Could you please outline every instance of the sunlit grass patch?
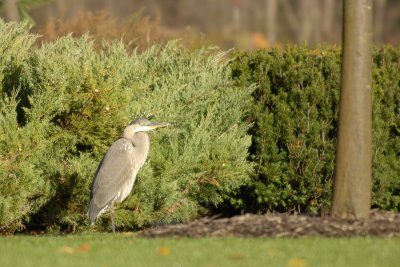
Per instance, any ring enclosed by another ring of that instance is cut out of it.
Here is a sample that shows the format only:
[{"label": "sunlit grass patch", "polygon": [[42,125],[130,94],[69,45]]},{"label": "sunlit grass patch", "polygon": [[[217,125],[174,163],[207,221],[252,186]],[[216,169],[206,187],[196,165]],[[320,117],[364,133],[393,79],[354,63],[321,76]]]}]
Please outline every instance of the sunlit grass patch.
[{"label": "sunlit grass patch", "polygon": [[231,237],[221,238],[163,238],[145,239],[129,234],[86,234],[82,235],[54,236],[9,236],[0,238],[0,266],[162,266],[260,266],[273,266],[296,267],[319,266],[396,266],[400,260],[400,256],[397,252],[400,244],[400,238],[307,238],[295,239],[235,238]]}]

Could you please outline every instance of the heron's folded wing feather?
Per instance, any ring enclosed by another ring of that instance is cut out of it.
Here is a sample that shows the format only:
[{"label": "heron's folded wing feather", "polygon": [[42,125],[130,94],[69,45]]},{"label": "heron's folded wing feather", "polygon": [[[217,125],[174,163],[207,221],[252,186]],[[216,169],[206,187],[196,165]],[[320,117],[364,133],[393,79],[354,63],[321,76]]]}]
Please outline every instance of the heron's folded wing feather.
[{"label": "heron's folded wing feather", "polygon": [[109,149],[103,159],[96,173],[92,189],[92,200],[97,207],[103,207],[113,200],[124,185],[132,176],[134,168],[134,163],[132,160],[132,156],[134,152],[134,148],[129,140],[123,139],[118,139]]}]

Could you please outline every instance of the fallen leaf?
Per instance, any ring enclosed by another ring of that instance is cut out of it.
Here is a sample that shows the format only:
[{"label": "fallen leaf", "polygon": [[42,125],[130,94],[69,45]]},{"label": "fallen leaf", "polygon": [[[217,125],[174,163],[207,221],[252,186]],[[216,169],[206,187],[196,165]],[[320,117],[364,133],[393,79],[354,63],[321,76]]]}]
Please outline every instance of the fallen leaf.
[{"label": "fallen leaf", "polygon": [[84,243],[82,244],[76,248],[75,248],[68,246],[64,246],[59,249],[60,252],[63,253],[71,254],[78,253],[87,253],[89,250],[89,245],[86,243]]},{"label": "fallen leaf", "polygon": [[306,261],[303,259],[298,258],[294,258],[289,260],[287,266],[290,267],[305,267],[306,265]]},{"label": "fallen leaf", "polygon": [[60,252],[69,254],[73,254],[74,252],[74,248],[68,246],[64,246],[59,249],[60,251]]},{"label": "fallen leaf", "polygon": [[85,253],[89,251],[89,245],[86,243],[84,243],[82,244],[74,250],[77,252],[83,252]]},{"label": "fallen leaf", "polygon": [[169,255],[170,253],[170,248],[165,246],[164,246],[159,249],[159,253],[162,255]]}]

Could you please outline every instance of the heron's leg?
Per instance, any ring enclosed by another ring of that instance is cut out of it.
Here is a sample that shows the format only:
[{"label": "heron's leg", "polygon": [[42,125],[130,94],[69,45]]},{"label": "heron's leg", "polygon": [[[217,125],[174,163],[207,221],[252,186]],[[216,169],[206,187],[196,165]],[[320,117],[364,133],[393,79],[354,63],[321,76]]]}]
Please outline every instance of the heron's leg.
[{"label": "heron's leg", "polygon": [[112,227],[113,233],[115,233],[115,229],[114,214],[114,204],[112,201],[110,209],[112,223]]}]

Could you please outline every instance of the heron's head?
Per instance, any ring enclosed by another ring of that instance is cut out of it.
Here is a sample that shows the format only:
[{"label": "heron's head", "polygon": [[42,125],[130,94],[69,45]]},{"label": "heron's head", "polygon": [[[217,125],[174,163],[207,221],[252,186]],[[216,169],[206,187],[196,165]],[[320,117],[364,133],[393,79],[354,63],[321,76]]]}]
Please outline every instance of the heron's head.
[{"label": "heron's head", "polygon": [[125,128],[124,132],[124,136],[129,136],[134,134],[138,132],[144,132],[153,130],[157,128],[166,127],[168,127],[172,125],[170,123],[160,122],[150,122],[148,119],[144,118],[139,118],[135,120]]}]

